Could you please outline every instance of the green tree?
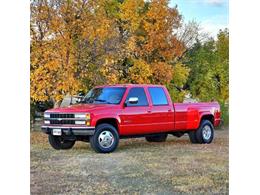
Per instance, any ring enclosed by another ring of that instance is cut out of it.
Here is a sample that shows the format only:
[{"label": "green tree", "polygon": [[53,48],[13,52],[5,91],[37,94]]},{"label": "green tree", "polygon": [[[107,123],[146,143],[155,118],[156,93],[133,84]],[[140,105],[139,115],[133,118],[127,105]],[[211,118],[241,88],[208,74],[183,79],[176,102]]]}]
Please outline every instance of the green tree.
[{"label": "green tree", "polygon": [[206,101],[217,100],[221,105],[223,111],[224,119],[225,117],[227,122],[227,116],[228,108],[227,108],[229,96],[229,77],[228,73],[229,61],[229,33],[227,29],[223,30],[220,30],[217,36],[217,40],[211,39],[207,41],[202,43],[198,41],[186,54],[183,61],[190,69],[190,75],[187,82],[186,87],[195,98],[199,98],[200,101]]}]

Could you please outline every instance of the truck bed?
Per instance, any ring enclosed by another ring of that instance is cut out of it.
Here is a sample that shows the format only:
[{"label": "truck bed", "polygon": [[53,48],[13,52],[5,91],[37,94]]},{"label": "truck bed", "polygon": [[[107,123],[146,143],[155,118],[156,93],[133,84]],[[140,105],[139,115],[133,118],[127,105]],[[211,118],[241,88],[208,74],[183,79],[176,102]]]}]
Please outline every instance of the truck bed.
[{"label": "truck bed", "polygon": [[175,130],[181,130],[186,129],[188,130],[197,129],[199,126],[201,119],[202,116],[206,117],[206,118],[212,122],[214,126],[218,126],[220,122],[220,105],[216,102],[203,102],[199,103],[173,103],[173,107],[175,111]]}]

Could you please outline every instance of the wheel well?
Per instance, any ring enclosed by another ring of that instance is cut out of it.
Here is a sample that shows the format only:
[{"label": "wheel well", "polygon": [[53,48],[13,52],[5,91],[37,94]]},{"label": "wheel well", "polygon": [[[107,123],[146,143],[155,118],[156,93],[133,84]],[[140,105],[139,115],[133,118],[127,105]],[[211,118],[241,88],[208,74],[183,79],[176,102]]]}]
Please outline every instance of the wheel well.
[{"label": "wheel well", "polygon": [[103,123],[107,123],[113,126],[118,130],[118,124],[117,119],[113,118],[103,118],[105,119],[100,119],[96,122],[96,126],[98,126],[98,125]]},{"label": "wheel well", "polygon": [[203,117],[202,115],[201,121],[205,120],[209,120],[214,126],[214,116],[212,115],[204,115]]}]

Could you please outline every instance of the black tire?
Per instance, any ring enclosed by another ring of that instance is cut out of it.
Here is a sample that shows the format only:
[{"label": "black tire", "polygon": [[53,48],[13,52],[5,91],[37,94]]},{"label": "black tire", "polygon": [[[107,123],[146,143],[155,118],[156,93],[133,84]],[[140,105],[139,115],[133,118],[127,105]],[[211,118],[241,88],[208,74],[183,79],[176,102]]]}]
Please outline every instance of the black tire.
[{"label": "black tire", "polygon": [[[94,135],[90,137],[90,143],[92,148],[98,153],[108,153],[112,152],[117,148],[119,141],[119,136],[116,128],[110,124],[104,123],[97,126],[97,127]],[[108,146],[106,147],[101,143],[102,141],[100,136],[102,136],[102,135],[106,136],[103,138],[106,139],[106,137],[107,135],[105,135],[103,134],[108,134],[108,137],[107,138],[108,138],[114,141],[109,142]],[[110,134],[112,137],[109,136]]]},{"label": "black tire", "polygon": [[[207,144],[211,143],[214,137],[214,127],[210,121],[208,120],[203,120],[201,123],[199,128],[197,129],[196,134],[196,138],[198,142],[198,143],[203,144]],[[208,134],[205,134],[204,131],[209,132]]]},{"label": "black tire", "polygon": [[151,142],[165,142],[167,138],[168,135],[166,134],[161,134],[163,135],[159,135],[147,136],[145,137],[146,141]]},{"label": "black tire", "polygon": [[75,142],[76,141],[69,140],[65,140],[60,136],[54,136],[50,134],[48,138],[49,140],[50,145],[55,149],[57,150],[64,149],[70,149],[74,146]]},{"label": "black tire", "polygon": [[189,138],[191,142],[192,143],[196,144],[199,143],[196,137],[196,131],[191,131],[189,133],[188,132]]}]

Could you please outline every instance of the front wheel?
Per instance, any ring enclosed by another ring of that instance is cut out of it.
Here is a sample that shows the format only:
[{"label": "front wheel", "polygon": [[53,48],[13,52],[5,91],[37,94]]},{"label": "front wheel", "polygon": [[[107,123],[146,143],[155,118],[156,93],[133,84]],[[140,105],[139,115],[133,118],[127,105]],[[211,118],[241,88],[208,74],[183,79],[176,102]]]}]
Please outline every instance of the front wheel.
[{"label": "front wheel", "polygon": [[96,130],[94,135],[90,137],[90,142],[91,146],[96,152],[101,153],[108,153],[112,152],[117,148],[119,141],[119,136],[117,131],[115,127],[109,124],[104,123],[97,126]]},{"label": "front wheel", "polygon": [[50,145],[55,149],[57,150],[64,149],[70,149],[74,146],[75,142],[75,141],[68,140],[64,140],[61,136],[54,136],[50,134],[48,138],[49,140]]}]

